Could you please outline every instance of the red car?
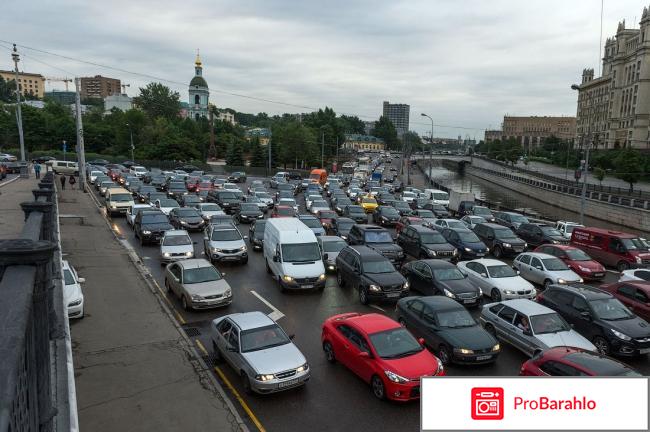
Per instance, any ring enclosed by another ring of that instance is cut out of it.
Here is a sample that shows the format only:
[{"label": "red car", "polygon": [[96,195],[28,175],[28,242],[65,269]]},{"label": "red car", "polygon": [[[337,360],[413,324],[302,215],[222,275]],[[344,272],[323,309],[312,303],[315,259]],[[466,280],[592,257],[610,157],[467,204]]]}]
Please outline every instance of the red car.
[{"label": "red car", "polygon": [[650,281],[625,281],[601,286],[598,287],[611,293],[635,314],[645,320],[650,322]]},{"label": "red car", "polygon": [[545,244],[537,247],[533,252],[545,253],[556,257],[563,261],[567,266],[585,280],[600,280],[604,278],[606,274],[606,270],[604,266],[592,258],[584,251],[574,246],[568,245],[561,245]]},{"label": "red car", "polygon": [[332,210],[319,210],[317,213],[317,217],[320,221],[324,229],[327,231],[331,229],[333,220],[338,218],[338,214]]},{"label": "red car", "polygon": [[413,225],[423,225],[425,221],[421,218],[412,216],[404,216],[399,219],[395,226],[396,230],[396,234],[400,235],[398,234],[402,231],[401,230],[408,226]]},{"label": "red car", "polygon": [[209,181],[203,181],[198,184],[197,191],[209,191],[214,190],[214,185]]},{"label": "red car", "polygon": [[542,352],[524,363],[520,370],[519,376],[641,376],[639,373],[625,364],[614,359],[594,352],[571,347],[555,347]]},{"label": "red car", "polygon": [[199,190],[200,178],[198,177],[189,177],[186,181],[186,186],[188,191],[191,192],[196,192]]},{"label": "red car", "polygon": [[294,208],[289,206],[275,206],[272,212],[270,217],[273,218],[291,217],[295,217],[296,212]]},{"label": "red car", "polygon": [[338,361],[371,385],[373,393],[377,398],[404,401],[420,399],[420,378],[427,376],[445,376],[443,363],[423,346],[423,339],[417,340],[403,327],[395,321],[381,314],[346,313],[330,317],[323,323],[321,340],[326,359],[331,363]]}]

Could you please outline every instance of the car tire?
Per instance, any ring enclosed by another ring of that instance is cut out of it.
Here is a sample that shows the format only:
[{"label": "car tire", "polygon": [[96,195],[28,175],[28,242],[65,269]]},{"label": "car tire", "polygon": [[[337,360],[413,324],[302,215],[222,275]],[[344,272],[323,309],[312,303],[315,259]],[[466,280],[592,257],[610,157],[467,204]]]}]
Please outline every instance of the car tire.
[{"label": "car tire", "polygon": [[437,357],[438,357],[443,364],[444,365],[448,365],[451,361],[452,356],[448,346],[441,344],[438,349]]},{"label": "car tire", "polygon": [[383,382],[379,376],[378,375],[374,375],[371,379],[371,383],[372,391],[376,398],[380,400],[386,400],[385,386]]},{"label": "car tire", "polygon": [[630,267],[629,263],[625,261],[621,261],[619,262],[618,262],[616,267],[619,272],[622,272],[629,269]]},{"label": "car tire", "polygon": [[323,350],[327,361],[332,364],[336,363],[336,358],[333,347],[330,342],[326,341],[323,344]]},{"label": "car tire", "polygon": [[368,297],[367,288],[363,287],[359,287],[359,299],[360,303],[364,305],[368,305],[369,301]]},{"label": "car tire", "polygon": [[268,260],[265,259],[266,270],[268,274],[271,274],[272,272],[270,267],[268,263]]},{"label": "car tire", "polygon": [[190,309],[190,307],[188,303],[187,298],[184,294],[183,296],[182,294],[181,299],[182,306],[185,311],[189,311]]},{"label": "car tire", "polygon": [[242,386],[244,389],[245,393],[249,395],[253,393],[250,382],[250,379],[246,373],[242,371],[240,375]]},{"label": "car tire", "polygon": [[497,302],[501,301],[502,296],[501,295],[501,291],[496,288],[492,288],[492,289],[490,292],[490,297],[492,301],[493,302]]},{"label": "car tire", "polygon": [[553,282],[549,279],[545,279],[543,283],[543,289],[545,290],[549,288],[552,283]]},{"label": "car tire", "polygon": [[340,288],[343,288],[345,285],[345,280],[344,280],[341,272],[339,270],[337,273],[337,282]]},{"label": "car tire", "polygon": [[500,259],[503,255],[503,251],[501,247],[499,246],[495,246],[493,250],[493,256],[498,259]]},{"label": "car tire", "polygon": [[488,323],[489,324],[485,324],[484,329],[491,335],[495,338],[497,337],[496,331],[493,325]]},{"label": "car tire", "polygon": [[599,353],[605,355],[609,355],[610,351],[610,346],[609,342],[601,336],[597,336],[593,338],[592,342],[596,348]]}]

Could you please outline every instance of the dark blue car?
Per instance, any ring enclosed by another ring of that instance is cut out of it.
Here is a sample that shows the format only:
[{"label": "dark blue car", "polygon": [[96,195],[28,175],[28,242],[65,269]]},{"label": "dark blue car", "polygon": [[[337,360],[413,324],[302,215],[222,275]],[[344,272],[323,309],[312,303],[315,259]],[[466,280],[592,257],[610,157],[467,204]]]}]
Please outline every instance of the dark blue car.
[{"label": "dark blue car", "polygon": [[457,229],[448,228],[442,229],[442,235],[447,241],[458,249],[460,255],[460,259],[473,259],[485,257],[489,253],[489,249],[479,238],[474,232],[468,229],[456,228]]}]

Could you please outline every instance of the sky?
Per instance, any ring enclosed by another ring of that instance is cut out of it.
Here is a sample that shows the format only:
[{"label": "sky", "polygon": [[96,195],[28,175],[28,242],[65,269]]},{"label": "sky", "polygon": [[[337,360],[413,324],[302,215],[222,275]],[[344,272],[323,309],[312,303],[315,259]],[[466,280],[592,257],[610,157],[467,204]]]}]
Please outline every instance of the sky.
[{"label": "sky", "polygon": [[[376,120],[381,114],[383,101],[410,104],[411,130],[430,135],[431,123],[419,113],[428,113],[434,120],[434,136],[482,139],[485,128],[499,129],[504,115],[576,115],[576,94],[569,85],[579,82],[584,67],[594,68],[598,75],[601,0],[328,0],[257,0],[231,1],[112,0],[108,2],[92,0],[4,0],[0,20],[0,69],[12,69],[9,43],[18,43],[21,56],[21,70],[56,77],[105,75],[131,85],[126,92],[133,96],[150,81],[161,81],[188,99],[187,86],[194,74],[195,50],[200,49],[204,76],[210,88],[210,101],[219,107],[254,113],[309,112],[311,108],[332,107],[336,112],[357,115],[363,120]],[[636,0],[604,0],[603,40],[614,35],[619,21],[626,19],[626,28],[637,28],[645,2]],[[63,83],[51,82],[47,88],[63,89]]]}]

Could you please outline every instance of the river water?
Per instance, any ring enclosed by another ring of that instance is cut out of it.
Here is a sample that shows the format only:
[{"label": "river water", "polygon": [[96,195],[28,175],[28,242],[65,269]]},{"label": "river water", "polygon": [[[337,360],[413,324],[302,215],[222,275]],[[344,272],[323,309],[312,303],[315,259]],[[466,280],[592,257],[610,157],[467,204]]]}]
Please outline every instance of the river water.
[{"label": "river water", "polygon": [[[451,189],[466,192],[473,192],[476,197],[496,205],[500,204],[505,207],[513,209],[525,209],[532,210],[545,219],[556,220],[579,221],[579,214],[562,208],[553,206],[483,180],[470,175],[448,170],[440,161],[434,161],[431,173],[433,180]],[[617,230],[634,233],[643,234],[630,228],[596,219],[589,216],[589,202],[587,200],[585,210],[585,225]]]}]

